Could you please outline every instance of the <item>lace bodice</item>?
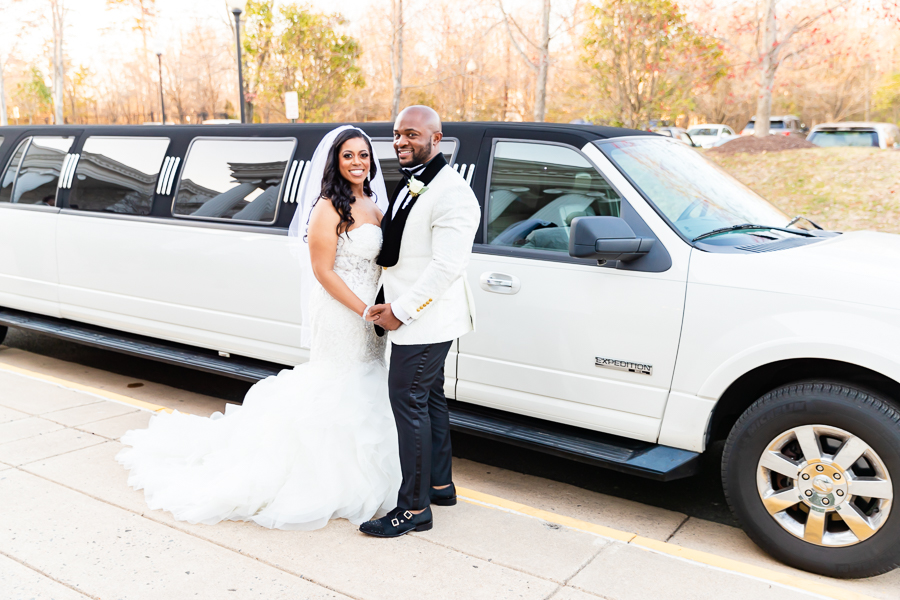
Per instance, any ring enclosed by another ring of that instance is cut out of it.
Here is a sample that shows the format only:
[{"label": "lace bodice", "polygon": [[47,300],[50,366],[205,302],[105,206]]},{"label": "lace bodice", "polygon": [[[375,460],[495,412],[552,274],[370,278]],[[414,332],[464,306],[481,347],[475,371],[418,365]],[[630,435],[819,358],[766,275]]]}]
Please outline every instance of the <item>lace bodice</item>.
[{"label": "lace bodice", "polygon": [[[311,346],[311,361],[325,360],[336,361],[345,364],[376,361],[384,362],[386,337],[376,337],[372,324],[364,321],[356,314],[333,298],[316,282],[310,301],[312,335]],[[339,236],[335,260],[334,270],[355,294],[367,304],[373,304],[377,293],[381,269],[375,262],[381,250],[382,238],[381,229],[375,224],[365,224]]]}]

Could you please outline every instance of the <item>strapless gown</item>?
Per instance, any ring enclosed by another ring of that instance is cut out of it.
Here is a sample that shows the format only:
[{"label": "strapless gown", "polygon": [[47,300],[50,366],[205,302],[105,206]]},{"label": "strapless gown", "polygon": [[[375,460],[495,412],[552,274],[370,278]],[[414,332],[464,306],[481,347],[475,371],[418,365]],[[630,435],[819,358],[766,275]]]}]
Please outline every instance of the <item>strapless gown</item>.
[{"label": "strapless gown", "polygon": [[[154,416],[147,429],[129,431],[121,440],[127,446],[115,458],[129,470],[128,485],[143,490],[149,508],[170,511],[176,519],[193,523],[213,524],[223,520],[252,521],[269,528],[310,530],[322,527],[332,518],[346,518],[356,525],[394,508],[401,480],[396,429],[389,401],[384,339],[375,335],[372,325],[332,298],[318,283],[310,298],[312,336],[310,361],[257,383],[250,389],[241,406],[228,405],[225,412],[206,418],[176,412]],[[369,303],[375,300],[381,269],[375,262],[382,244],[381,229],[368,223],[339,237],[334,270],[360,298]]]}]

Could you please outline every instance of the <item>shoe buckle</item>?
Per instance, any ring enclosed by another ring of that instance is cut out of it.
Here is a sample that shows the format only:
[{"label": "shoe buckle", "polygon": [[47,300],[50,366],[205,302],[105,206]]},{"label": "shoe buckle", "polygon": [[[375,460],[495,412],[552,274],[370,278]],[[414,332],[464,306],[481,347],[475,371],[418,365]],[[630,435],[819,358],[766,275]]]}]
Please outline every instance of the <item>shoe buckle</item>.
[{"label": "shoe buckle", "polygon": [[407,520],[411,520],[413,518],[413,514],[409,511],[407,511],[403,513],[403,515]]},{"label": "shoe buckle", "polygon": [[399,526],[399,522],[397,518],[392,518],[391,522],[392,526],[397,527]]}]

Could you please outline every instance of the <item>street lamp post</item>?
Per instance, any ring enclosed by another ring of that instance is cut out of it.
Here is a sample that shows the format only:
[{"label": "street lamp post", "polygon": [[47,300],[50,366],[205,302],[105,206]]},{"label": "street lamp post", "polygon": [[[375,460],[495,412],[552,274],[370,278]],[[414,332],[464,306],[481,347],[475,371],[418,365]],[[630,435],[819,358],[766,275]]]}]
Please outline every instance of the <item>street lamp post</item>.
[{"label": "street lamp post", "polygon": [[245,104],[243,80],[242,65],[242,57],[240,37],[240,16],[243,12],[246,6],[246,0],[228,0],[228,6],[234,16],[237,48],[237,63],[238,69],[239,91],[240,118],[241,123],[245,123]]},{"label": "street lamp post", "polygon": [[159,73],[159,91],[161,110],[162,124],[165,125],[166,121],[166,117],[164,101],[162,72],[162,60],[163,50],[162,46],[157,46],[155,53],[158,59]]}]

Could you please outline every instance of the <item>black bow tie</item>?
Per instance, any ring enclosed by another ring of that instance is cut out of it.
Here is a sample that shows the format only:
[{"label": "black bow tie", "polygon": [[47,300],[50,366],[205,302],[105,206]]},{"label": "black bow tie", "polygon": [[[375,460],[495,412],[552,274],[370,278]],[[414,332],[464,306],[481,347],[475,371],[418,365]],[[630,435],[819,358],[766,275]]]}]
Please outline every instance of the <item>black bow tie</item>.
[{"label": "black bow tie", "polygon": [[408,169],[400,168],[399,170],[403,177],[406,184],[413,178],[417,175],[422,173],[424,170],[421,166],[417,166],[412,169]]}]

